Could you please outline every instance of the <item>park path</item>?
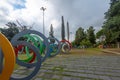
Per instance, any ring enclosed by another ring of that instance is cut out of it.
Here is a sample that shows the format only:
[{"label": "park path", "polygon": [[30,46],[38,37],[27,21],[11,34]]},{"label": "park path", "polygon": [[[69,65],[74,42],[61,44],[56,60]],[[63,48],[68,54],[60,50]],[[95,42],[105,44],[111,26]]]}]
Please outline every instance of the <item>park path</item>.
[{"label": "park path", "polygon": [[[41,68],[38,74],[32,79],[30,80],[120,80],[120,56],[118,55],[111,54],[107,53],[108,54],[101,52],[97,52],[97,55],[91,55],[92,51],[87,51],[91,53],[86,53],[85,50],[73,50],[71,54],[63,54],[57,55],[57,56],[53,58],[49,58],[43,63]],[[14,72],[13,76],[17,76],[16,77],[20,76],[24,76],[28,74],[30,70],[32,69],[24,71],[26,70],[22,67],[20,68]],[[75,52],[75,54],[72,53]],[[94,51],[93,53],[95,54]]]}]

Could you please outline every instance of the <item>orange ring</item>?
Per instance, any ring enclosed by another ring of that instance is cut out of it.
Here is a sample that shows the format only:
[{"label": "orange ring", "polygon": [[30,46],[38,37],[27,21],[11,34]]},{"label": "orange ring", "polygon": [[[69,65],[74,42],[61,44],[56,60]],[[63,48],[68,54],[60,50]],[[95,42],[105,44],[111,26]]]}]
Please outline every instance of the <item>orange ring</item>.
[{"label": "orange ring", "polygon": [[2,50],[4,57],[4,66],[2,72],[1,74],[0,72],[0,80],[9,80],[12,73],[14,69],[16,59],[15,61],[15,53],[13,48],[11,44],[5,36],[1,33],[0,34],[0,47]]}]

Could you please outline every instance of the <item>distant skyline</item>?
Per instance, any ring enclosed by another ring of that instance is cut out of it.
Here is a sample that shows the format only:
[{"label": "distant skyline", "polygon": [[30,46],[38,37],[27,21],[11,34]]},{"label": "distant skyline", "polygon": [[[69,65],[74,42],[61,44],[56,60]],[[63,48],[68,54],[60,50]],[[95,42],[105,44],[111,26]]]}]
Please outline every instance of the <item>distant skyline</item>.
[{"label": "distant skyline", "polygon": [[70,40],[72,39],[73,41],[75,33],[75,32],[79,27],[83,27],[85,30],[89,28],[91,26],[93,26],[96,31],[97,31],[102,28],[101,27],[105,19],[104,18],[104,14],[109,8],[109,6],[110,0],[0,0],[0,27],[5,27],[5,24],[10,21],[16,22],[17,19],[21,24],[31,26],[33,25],[33,29],[38,31],[43,32],[42,30],[43,30],[42,11],[39,9],[43,6],[44,7],[46,7],[45,16],[45,31],[47,38],[49,34],[50,25],[53,24],[54,32],[56,38],[61,39],[61,16],[64,16],[65,22],[65,27],[67,27],[67,21],[69,22],[70,30],[73,34],[71,35]]}]

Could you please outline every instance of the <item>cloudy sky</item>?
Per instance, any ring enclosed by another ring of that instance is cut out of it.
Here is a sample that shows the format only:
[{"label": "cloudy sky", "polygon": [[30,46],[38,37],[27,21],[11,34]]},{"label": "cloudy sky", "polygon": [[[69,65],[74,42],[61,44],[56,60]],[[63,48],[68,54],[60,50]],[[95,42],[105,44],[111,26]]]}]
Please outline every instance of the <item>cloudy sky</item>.
[{"label": "cloudy sky", "polygon": [[94,26],[94,27],[96,30],[96,32],[100,29],[104,20],[104,13],[108,10],[109,6],[110,0],[0,0],[0,27],[5,27],[5,24],[10,21],[12,22],[16,22],[17,19],[21,24],[31,26],[33,26],[33,29],[38,31],[43,32],[43,19],[42,21],[43,16],[42,14],[42,10],[40,10],[41,6],[46,7],[45,14],[45,35],[48,36],[49,32],[50,25],[53,24],[54,30],[54,35],[59,39],[61,39],[61,16],[64,16],[65,24],[68,20],[70,27],[70,32],[74,33],[69,36],[71,36],[70,39],[72,40],[74,39],[75,31],[80,27],[84,27],[82,28],[86,29],[90,26]]}]

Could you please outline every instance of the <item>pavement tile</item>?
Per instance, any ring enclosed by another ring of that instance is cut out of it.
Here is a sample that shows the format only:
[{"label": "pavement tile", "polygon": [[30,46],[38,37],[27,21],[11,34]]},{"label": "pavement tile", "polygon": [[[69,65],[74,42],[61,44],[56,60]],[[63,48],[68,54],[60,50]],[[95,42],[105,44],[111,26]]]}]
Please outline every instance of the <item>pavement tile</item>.
[{"label": "pavement tile", "polygon": [[79,78],[75,78],[75,76],[73,79],[73,77],[69,80],[83,80]]},{"label": "pavement tile", "polygon": [[85,70],[85,73],[89,73],[94,74],[94,71],[89,70]]},{"label": "pavement tile", "polygon": [[22,78],[28,76],[23,74],[22,75],[18,74],[17,74],[12,74],[12,77],[15,78]]},{"label": "pavement tile", "polygon": [[78,73],[77,76],[82,77],[88,77],[88,75],[84,73],[85,74],[81,73]]},{"label": "pavement tile", "polygon": [[110,80],[112,79],[108,76],[99,76],[100,79],[106,80]]},{"label": "pavement tile", "polygon": [[91,78],[99,79],[99,76],[97,75],[91,74],[87,74],[88,77]]},{"label": "pavement tile", "polygon": [[35,78],[37,79],[33,79],[36,80],[44,80],[41,78]]},{"label": "pavement tile", "polygon": [[94,74],[103,75],[105,74],[105,72],[95,71],[94,70]]},{"label": "pavement tile", "polygon": [[68,77],[64,76],[63,75],[62,80],[71,80],[71,77]]},{"label": "pavement tile", "polygon": [[27,71],[21,70],[20,70],[15,73],[19,74],[23,74]]},{"label": "pavement tile", "polygon": [[[35,77],[34,80],[50,80],[54,79],[63,80],[100,80],[98,79],[105,80],[120,80],[120,77],[118,77],[120,73],[120,55],[119,57],[117,56],[107,56],[109,55],[103,56],[88,56],[84,55],[82,56],[66,55],[58,55],[58,56],[51,58],[48,59],[43,63],[41,68],[39,72]],[[28,75],[19,75],[23,73],[26,74],[26,73],[30,74],[28,73],[34,69],[27,69],[24,67],[20,67],[19,69],[14,71],[13,76],[16,77],[21,77],[19,76],[23,77]],[[56,67],[62,67],[63,69],[64,70],[58,69],[52,70]],[[17,73],[19,74],[16,74]]]},{"label": "pavement tile", "polygon": [[120,80],[120,77],[111,77],[112,80]]},{"label": "pavement tile", "polygon": [[51,78],[56,79],[60,79],[60,76],[56,75],[52,75],[54,76]]}]

